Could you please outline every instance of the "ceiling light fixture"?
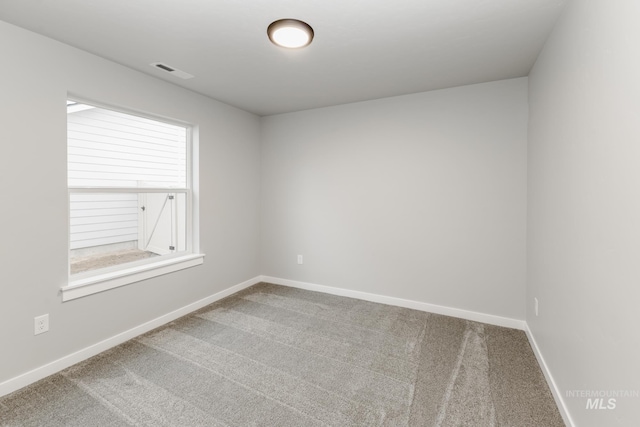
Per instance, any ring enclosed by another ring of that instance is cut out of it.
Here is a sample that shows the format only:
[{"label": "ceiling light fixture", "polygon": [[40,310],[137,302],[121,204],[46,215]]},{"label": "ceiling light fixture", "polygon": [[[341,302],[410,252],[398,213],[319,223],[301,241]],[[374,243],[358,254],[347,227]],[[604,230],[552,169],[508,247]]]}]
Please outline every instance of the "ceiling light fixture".
[{"label": "ceiling light fixture", "polygon": [[289,48],[301,48],[310,44],[314,36],[314,31],[308,24],[302,21],[294,19],[281,19],[270,24],[267,30],[267,33],[271,41],[278,46]]}]

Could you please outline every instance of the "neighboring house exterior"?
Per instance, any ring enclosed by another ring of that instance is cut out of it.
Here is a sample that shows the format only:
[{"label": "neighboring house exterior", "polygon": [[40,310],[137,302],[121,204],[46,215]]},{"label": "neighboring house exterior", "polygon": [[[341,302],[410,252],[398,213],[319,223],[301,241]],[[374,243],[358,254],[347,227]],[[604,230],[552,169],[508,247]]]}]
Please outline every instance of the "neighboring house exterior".
[{"label": "neighboring house exterior", "polygon": [[[68,106],[68,187],[111,187],[115,188],[186,187],[187,128],[114,111],[71,102]],[[176,243],[167,243],[167,233],[172,234],[171,241],[175,242],[178,231],[173,228],[183,223],[184,213],[170,193],[113,193],[103,192],[99,194],[84,193],[80,194],[70,192],[70,248],[72,256],[84,255],[124,249],[142,249],[162,254],[169,253],[169,247],[175,247]]]}]

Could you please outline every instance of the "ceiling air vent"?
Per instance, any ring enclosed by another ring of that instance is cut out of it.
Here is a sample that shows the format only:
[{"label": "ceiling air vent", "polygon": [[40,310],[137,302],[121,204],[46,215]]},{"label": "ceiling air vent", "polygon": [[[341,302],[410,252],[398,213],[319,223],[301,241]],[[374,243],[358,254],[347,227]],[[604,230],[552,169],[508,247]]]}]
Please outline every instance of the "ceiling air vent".
[{"label": "ceiling air vent", "polygon": [[164,71],[176,77],[183,79],[190,79],[194,77],[194,76],[176,68],[163,63],[157,62],[155,63],[151,63],[150,65],[154,67]]}]

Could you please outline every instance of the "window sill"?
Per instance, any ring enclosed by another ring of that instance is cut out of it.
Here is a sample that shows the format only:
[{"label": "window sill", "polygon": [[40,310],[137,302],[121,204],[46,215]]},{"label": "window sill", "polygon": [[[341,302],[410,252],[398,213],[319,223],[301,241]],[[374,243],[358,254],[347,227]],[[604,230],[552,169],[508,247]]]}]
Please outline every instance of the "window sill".
[{"label": "window sill", "polygon": [[203,264],[204,254],[190,254],[183,256],[164,260],[152,263],[97,275],[76,280],[71,280],[68,285],[61,288],[63,301],[68,301],[129,284],[177,271],[198,265]]}]

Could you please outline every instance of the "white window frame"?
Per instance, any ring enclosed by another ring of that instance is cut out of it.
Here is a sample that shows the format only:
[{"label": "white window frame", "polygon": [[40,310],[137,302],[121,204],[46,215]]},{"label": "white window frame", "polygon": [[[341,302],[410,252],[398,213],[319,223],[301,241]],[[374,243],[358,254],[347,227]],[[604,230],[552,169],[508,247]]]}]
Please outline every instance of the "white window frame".
[{"label": "white window frame", "polygon": [[[194,226],[195,220],[193,188],[193,152],[193,126],[182,122],[174,121],[121,108],[105,105],[70,95],[66,99],[93,106],[187,128],[186,151],[186,176],[187,180],[185,188],[133,187],[82,187],[68,186],[68,209],[70,209],[70,200],[71,194],[144,193],[181,193],[186,195],[186,250],[181,252],[124,264],[117,265],[93,271],[71,275],[68,269],[69,282],[61,288],[63,301],[68,301],[173,272],[203,264],[204,254],[199,253],[198,242]],[[67,225],[67,233],[70,238],[70,221]],[[69,256],[66,263],[69,269],[70,263]],[[69,255],[71,243],[69,239],[68,253]]]}]

